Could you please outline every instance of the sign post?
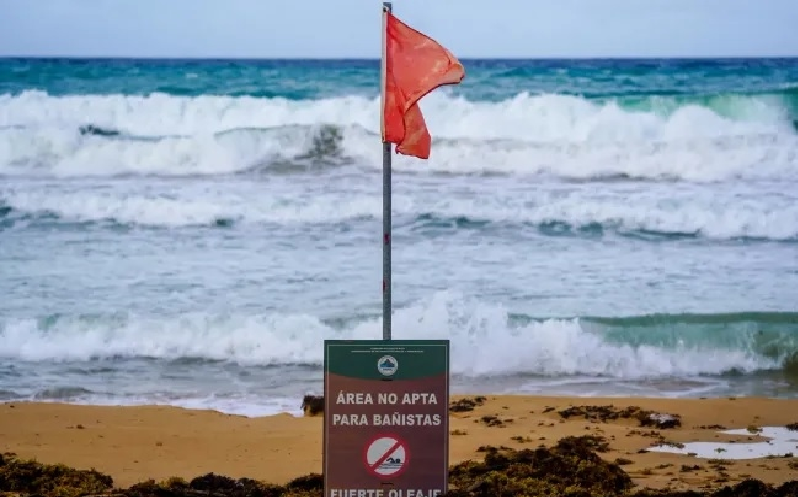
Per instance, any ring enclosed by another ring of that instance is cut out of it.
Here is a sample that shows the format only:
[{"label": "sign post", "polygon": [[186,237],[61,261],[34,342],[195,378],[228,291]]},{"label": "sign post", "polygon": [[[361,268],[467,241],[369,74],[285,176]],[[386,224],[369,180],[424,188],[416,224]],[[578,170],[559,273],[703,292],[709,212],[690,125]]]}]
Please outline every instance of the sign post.
[{"label": "sign post", "polygon": [[[382,285],[383,297],[383,340],[391,340],[391,315],[392,311],[391,288],[391,233],[392,225],[391,216],[392,172],[391,143],[383,139],[383,273],[383,281]],[[384,127],[384,105],[386,82],[386,31],[385,14],[392,12],[392,2],[383,2],[382,23],[382,38],[381,75],[381,103],[380,108],[381,115],[380,124]],[[384,138],[384,128],[380,132]]]},{"label": "sign post", "polygon": [[437,497],[446,493],[448,488],[448,409],[449,387],[449,340],[366,340],[362,341],[326,340],[325,345],[325,408],[323,440],[325,497]]}]

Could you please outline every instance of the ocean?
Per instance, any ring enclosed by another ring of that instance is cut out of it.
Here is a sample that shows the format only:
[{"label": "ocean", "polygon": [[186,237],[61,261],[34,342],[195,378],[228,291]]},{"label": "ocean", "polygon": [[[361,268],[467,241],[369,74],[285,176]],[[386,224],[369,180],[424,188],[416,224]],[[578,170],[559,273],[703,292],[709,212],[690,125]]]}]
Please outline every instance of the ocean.
[{"label": "ocean", "polygon": [[[464,60],[466,79],[461,85],[438,90],[420,102],[434,141],[429,161],[393,155],[393,337],[451,339],[452,392],[685,397],[742,396],[798,397],[798,59],[699,60]],[[0,64],[0,400],[26,399],[98,404],[168,404],[255,416],[279,412],[299,413],[302,395],[322,392],[323,339],[381,339],[382,185],[377,60],[121,60],[1,59]]]}]

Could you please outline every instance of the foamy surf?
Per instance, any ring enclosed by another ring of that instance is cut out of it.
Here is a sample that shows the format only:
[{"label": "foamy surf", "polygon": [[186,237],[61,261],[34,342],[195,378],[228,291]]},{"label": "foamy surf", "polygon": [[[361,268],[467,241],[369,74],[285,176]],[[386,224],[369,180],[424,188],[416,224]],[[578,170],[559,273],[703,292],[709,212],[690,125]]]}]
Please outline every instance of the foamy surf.
[{"label": "foamy surf", "polygon": [[[778,368],[790,346],[789,330],[785,330],[782,352],[770,357],[756,347],[757,334],[752,332],[733,343],[714,342],[697,329],[685,329],[681,338],[672,344],[636,343],[635,327],[628,328],[626,337],[619,339],[606,336],[608,327],[596,324],[583,325],[583,318],[516,320],[502,306],[468,299],[451,292],[436,293],[428,301],[397,310],[393,320],[396,339],[449,339],[452,343],[452,372],[464,376],[481,377],[493,375],[587,375],[623,378],[643,378],[748,372]],[[380,336],[381,318],[354,319],[336,326],[310,314],[224,314],[192,313],[168,318],[124,313],[110,315],[59,315],[33,319],[2,319],[0,356],[10,359],[28,361],[87,361],[132,358],[172,361],[222,361],[263,367],[290,365],[321,366],[323,359],[323,339],[373,339]]]},{"label": "foamy surf", "polygon": [[[284,412],[299,414],[303,394],[322,392],[323,339],[374,339],[380,337],[381,319],[365,317],[335,324],[309,315],[216,315],[205,313],[186,314],[169,319],[127,313],[114,315],[74,316],[65,315],[0,321],[0,357],[15,364],[18,372],[37,370],[37,375],[5,385],[2,398],[112,405],[159,404],[221,411],[250,417]],[[501,306],[466,299],[448,291],[421,303],[397,310],[393,320],[396,339],[451,339],[453,393],[527,392],[536,394],[689,396],[745,393],[751,388],[779,390],[782,362],[797,345],[794,315],[665,316],[603,322],[588,318],[540,319],[513,317]],[[758,320],[761,327],[773,329],[764,337],[746,324]],[[725,322],[729,332],[718,334],[710,325]]]},{"label": "foamy surf", "polygon": [[[452,392],[575,395],[725,396],[738,395],[795,396],[798,341],[795,315],[798,157],[796,63],[790,60],[701,61],[469,61],[467,82],[427,96],[421,104],[435,141],[429,162],[394,155],[392,195],[395,336],[452,340]],[[321,392],[321,342],[326,338],[380,337],[381,187],[376,61],[96,61],[4,60],[0,64],[0,213],[0,397],[92,403],[160,403],[254,414],[299,410],[302,394]]]},{"label": "foamy surf", "polygon": [[[515,229],[550,236],[590,236],[606,234],[636,237],[691,237],[715,240],[752,239],[787,241],[798,239],[798,196],[744,185],[708,188],[700,185],[676,186],[635,185],[624,182],[602,184],[601,190],[590,184],[553,185],[549,183],[509,188],[495,178],[443,186],[429,190],[421,179],[407,178],[393,192],[393,213],[402,229],[421,230]],[[275,190],[265,191],[263,183],[233,178],[211,185],[195,180],[177,184],[173,181],[119,181],[109,184],[84,179],[69,186],[38,181],[16,182],[14,186],[0,185],[0,229],[32,229],[56,225],[114,225],[144,228],[214,227],[247,229],[267,225],[291,226],[344,224],[355,227],[370,223],[382,217],[382,198],[372,182],[345,177],[328,179],[322,190],[309,181],[293,177],[272,179],[269,186]],[[290,195],[279,191],[305,191],[301,195]]]},{"label": "foamy surf", "polygon": [[[0,95],[0,174],[68,177],[89,175],[104,176],[126,174],[187,175],[230,174],[251,171],[284,171],[287,162],[304,171],[311,162],[376,170],[380,163],[378,140],[378,100],[357,96],[304,101],[242,97],[204,96],[186,97],[157,94],[146,96],[101,95],[53,96],[30,90],[19,95]],[[739,96],[718,108],[694,103],[672,106],[657,103],[662,97],[641,108],[565,95],[532,95],[524,93],[500,102],[478,102],[433,93],[423,104],[426,120],[436,130],[433,157],[423,163],[398,155],[394,166],[398,171],[467,174],[523,174],[583,179],[612,176],[660,180],[711,181],[741,179],[795,179],[798,144],[790,111],[779,98],[764,96]],[[104,133],[81,133],[88,124]],[[332,127],[335,137],[323,134]]]}]

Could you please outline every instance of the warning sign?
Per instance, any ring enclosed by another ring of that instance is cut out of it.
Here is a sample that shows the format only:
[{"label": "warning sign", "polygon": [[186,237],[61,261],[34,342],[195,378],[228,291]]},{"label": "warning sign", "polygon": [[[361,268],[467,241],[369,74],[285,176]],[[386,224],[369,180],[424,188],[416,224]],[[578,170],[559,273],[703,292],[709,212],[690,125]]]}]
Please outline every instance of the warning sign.
[{"label": "warning sign", "polygon": [[409,457],[409,452],[405,443],[393,436],[381,436],[367,444],[365,454],[365,462],[368,469],[376,475],[382,477],[398,476],[407,466]]},{"label": "warning sign", "polygon": [[326,497],[435,497],[447,493],[448,472],[449,341],[445,340],[427,340],[355,341],[329,340],[325,342],[324,419],[324,454],[323,469]]}]

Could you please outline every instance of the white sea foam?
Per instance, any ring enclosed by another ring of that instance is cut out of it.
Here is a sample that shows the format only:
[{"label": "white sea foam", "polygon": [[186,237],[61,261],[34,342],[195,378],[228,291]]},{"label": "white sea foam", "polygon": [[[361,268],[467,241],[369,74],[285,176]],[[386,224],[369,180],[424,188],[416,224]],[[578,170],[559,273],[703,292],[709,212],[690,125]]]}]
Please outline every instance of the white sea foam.
[{"label": "white sea foam", "polygon": [[[776,99],[761,97],[739,97],[722,113],[705,106],[687,105],[663,112],[624,109],[613,102],[599,103],[572,96],[523,94],[502,102],[471,102],[437,92],[425,98],[421,105],[436,141],[429,162],[400,156],[394,161],[397,170],[525,174],[540,173],[573,178],[587,178],[602,175],[626,175],[644,178],[679,178],[692,181],[712,181],[739,178],[797,178],[798,142],[785,106]],[[381,150],[378,140],[378,101],[357,96],[314,101],[211,96],[183,97],[155,94],[147,97],[114,95],[53,97],[41,92],[28,91],[16,96],[0,95],[0,174],[76,175],[143,174],[207,174],[230,173],[292,159],[310,148],[319,125],[330,124],[343,127],[342,153],[364,167],[378,168]],[[86,123],[120,131],[124,138],[79,135],[78,128]]]},{"label": "white sea foam", "polygon": [[[95,395],[89,395],[78,398],[58,400],[54,402],[64,402],[81,405],[135,406],[150,405],[165,405],[197,410],[211,410],[229,414],[253,418],[285,413],[298,417],[303,415],[301,407],[301,399],[293,397],[278,398],[255,395],[243,395],[230,398],[222,398],[213,395],[203,396],[189,396],[181,398],[166,398],[155,395],[145,395],[135,398],[121,398],[117,396]],[[36,399],[40,402],[53,402],[49,400]]]},{"label": "white sea foam", "polygon": [[[724,346],[667,348],[647,345],[636,346],[608,341],[599,334],[583,329],[578,319],[551,319],[523,325],[510,325],[507,311],[501,306],[465,300],[453,293],[443,292],[423,303],[398,310],[394,318],[397,339],[450,339],[452,343],[452,373],[475,377],[524,373],[543,375],[577,374],[600,375],[618,378],[641,378],[721,373],[733,369],[745,371],[778,367],[778,362],[742,348],[733,349]],[[61,317],[44,330],[36,319],[3,319],[0,323],[0,357],[30,361],[86,360],[96,358],[143,356],[164,359],[199,358],[257,365],[323,364],[323,339],[372,339],[380,336],[381,324],[379,319],[368,320],[336,330],[310,315],[212,315],[197,313],[168,318],[128,314],[123,317],[96,319]]]},{"label": "white sea foam", "polygon": [[[393,210],[398,219],[418,224],[444,222],[459,218],[482,222],[540,225],[559,223],[572,230],[596,226],[622,232],[641,231],[695,235],[711,238],[758,237],[779,240],[798,238],[798,197],[793,193],[742,184],[711,188],[698,185],[635,185],[607,183],[598,188],[590,184],[573,184],[564,186],[527,184],[517,188],[502,179],[473,181],[462,184],[445,181],[435,189],[423,187],[408,179],[394,189]],[[262,223],[297,225],[308,223],[331,223],[380,217],[382,212],[380,192],[369,183],[346,179],[304,183],[289,177],[265,185],[244,180],[210,184],[200,181],[169,182],[145,181],[51,183],[16,181],[0,185],[0,203],[13,209],[20,226],[56,215],[60,222],[110,222],[155,227],[206,226],[223,221],[245,226]]]}]

